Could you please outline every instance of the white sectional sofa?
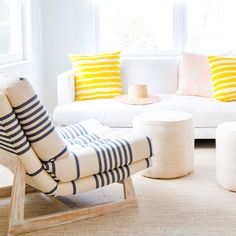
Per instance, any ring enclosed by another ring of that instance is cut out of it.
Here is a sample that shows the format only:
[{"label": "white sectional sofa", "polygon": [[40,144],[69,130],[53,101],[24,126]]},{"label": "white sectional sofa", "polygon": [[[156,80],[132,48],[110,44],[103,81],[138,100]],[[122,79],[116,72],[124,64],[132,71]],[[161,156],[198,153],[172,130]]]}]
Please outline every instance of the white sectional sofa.
[{"label": "white sectional sofa", "polygon": [[188,112],[194,115],[195,135],[196,139],[215,139],[215,130],[218,124],[225,122],[236,120],[236,102],[222,103],[208,98],[193,96],[183,96],[175,94],[178,88],[178,59],[173,57],[164,58],[126,58],[121,60],[122,80],[123,92],[127,92],[128,85],[135,83],[144,83],[148,84],[148,88],[150,93],[159,95],[162,98],[160,102],[147,105],[131,105],[123,104],[113,99],[102,99],[83,101],[74,101],[74,77],[72,69],[58,76],[58,105],[55,109],[53,115],[55,123],[62,125],[67,125],[82,121],[86,119],[94,118],[106,125],[117,128],[132,128],[132,121],[134,117],[140,113],[148,111],[165,110],[176,110]]}]

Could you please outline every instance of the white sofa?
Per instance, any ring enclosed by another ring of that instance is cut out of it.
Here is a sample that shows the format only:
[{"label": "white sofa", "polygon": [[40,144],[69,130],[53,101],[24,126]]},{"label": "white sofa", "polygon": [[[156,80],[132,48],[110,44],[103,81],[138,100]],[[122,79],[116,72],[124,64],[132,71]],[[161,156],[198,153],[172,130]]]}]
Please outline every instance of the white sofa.
[{"label": "white sofa", "polygon": [[195,135],[196,139],[215,139],[215,130],[218,124],[225,122],[236,120],[236,103],[232,102],[228,103],[221,103],[208,98],[193,96],[183,96],[174,94],[178,88],[178,62],[177,58],[172,57],[164,58],[126,58],[121,60],[122,80],[123,92],[127,92],[128,85],[134,83],[144,83],[148,84],[148,88],[150,93],[159,95],[162,98],[160,102],[148,105],[128,105],[120,103],[114,99],[102,99],[83,101],[74,101],[74,77],[72,69],[58,76],[58,104],[53,113],[54,122],[60,125],[67,125],[82,121],[86,119],[94,118],[106,125],[117,128],[132,128],[132,121],[135,116],[142,112],[160,110],[178,110],[188,112],[194,115]]}]

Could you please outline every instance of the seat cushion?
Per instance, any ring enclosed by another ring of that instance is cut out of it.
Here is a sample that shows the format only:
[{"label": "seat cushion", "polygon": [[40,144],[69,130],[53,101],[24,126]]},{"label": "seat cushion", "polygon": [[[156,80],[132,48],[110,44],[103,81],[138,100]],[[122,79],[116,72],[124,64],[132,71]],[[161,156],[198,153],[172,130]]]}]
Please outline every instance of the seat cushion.
[{"label": "seat cushion", "polygon": [[57,187],[53,193],[51,195],[57,196],[61,196],[74,194],[88,191],[102,187],[103,187],[110,184],[121,181],[121,180],[130,176],[147,168],[151,165],[151,158],[146,158],[146,159],[132,163],[132,164],[110,170],[109,171],[86,177],[74,181],[63,183],[59,183]]},{"label": "seat cushion", "polygon": [[69,149],[74,155],[52,161],[44,162],[44,167],[53,177],[61,182],[66,182],[108,171],[117,168],[128,165],[152,156],[151,144],[149,138],[142,135],[130,134],[117,131],[102,125],[95,120],[88,120],[79,124],[71,125],[63,128],[57,128],[60,135],[64,138],[68,145]]},{"label": "seat cushion", "polygon": [[169,95],[160,93],[161,101],[159,102],[147,105],[131,105],[123,104],[113,99],[103,99],[90,101],[74,102],[61,105],[55,108],[53,115],[54,121],[58,124],[66,125],[76,123],[86,119],[94,118],[102,123],[111,127],[132,127],[132,122],[133,118],[142,112],[164,110],[177,110],[187,112],[193,115],[194,119],[194,127],[217,127],[219,123],[235,120],[236,114],[236,102],[227,103],[223,103],[216,101],[212,101],[212,99],[208,98],[193,96]]}]

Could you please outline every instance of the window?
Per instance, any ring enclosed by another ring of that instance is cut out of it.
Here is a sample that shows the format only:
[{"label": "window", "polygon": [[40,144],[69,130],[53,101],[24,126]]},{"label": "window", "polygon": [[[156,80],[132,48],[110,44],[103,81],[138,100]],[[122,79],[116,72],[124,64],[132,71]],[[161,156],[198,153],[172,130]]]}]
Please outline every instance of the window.
[{"label": "window", "polygon": [[227,51],[235,49],[236,33],[234,29],[234,25],[236,21],[236,13],[235,15],[236,4],[236,0],[141,0],[96,0],[97,6],[96,28],[97,38],[96,42],[98,51],[121,50],[124,54],[137,55],[170,54],[175,55],[184,49],[195,51]]},{"label": "window", "polygon": [[236,21],[236,16],[235,12],[236,6],[236,0],[196,0],[194,1],[187,2],[187,48],[201,50],[231,50],[235,48],[236,36],[236,31],[234,26]]},{"label": "window", "polygon": [[21,7],[20,0],[0,0],[0,64],[16,61],[23,59],[22,58],[22,43],[21,20]]},{"label": "window", "polygon": [[146,53],[146,52],[150,53],[153,51],[170,51],[174,49],[173,38],[173,0],[147,0],[143,1],[131,0],[98,0],[100,26],[98,32],[100,50],[121,50],[127,53],[134,53],[138,51]]}]

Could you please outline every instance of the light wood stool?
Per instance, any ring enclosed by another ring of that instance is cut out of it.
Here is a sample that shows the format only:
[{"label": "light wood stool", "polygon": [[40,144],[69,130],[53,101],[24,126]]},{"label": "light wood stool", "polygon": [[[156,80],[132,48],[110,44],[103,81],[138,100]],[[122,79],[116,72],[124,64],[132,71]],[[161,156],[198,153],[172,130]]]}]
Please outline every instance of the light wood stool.
[{"label": "light wood stool", "polygon": [[134,119],[133,124],[134,132],[139,134],[143,134],[147,136],[151,139],[153,148],[153,166],[142,172],[142,174],[147,177],[166,179],[172,178],[176,178],[184,176],[188,174],[193,171],[194,163],[194,132],[192,115],[188,113],[177,111],[159,111],[155,112],[149,112],[143,113],[139,115]]}]

